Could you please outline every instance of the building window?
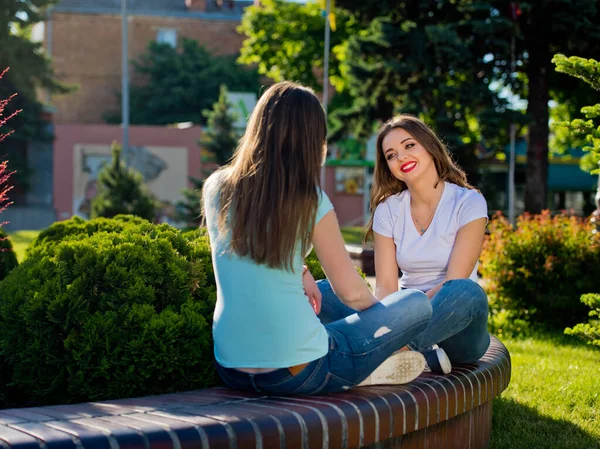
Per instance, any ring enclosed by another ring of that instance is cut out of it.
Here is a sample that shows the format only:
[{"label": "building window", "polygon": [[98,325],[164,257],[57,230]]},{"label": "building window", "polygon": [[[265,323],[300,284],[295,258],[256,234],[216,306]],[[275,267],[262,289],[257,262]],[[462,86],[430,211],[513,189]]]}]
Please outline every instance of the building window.
[{"label": "building window", "polygon": [[173,48],[177,47],[177,29],[162,28],[158,30],[157,37],[157,42],[167,44]]}]

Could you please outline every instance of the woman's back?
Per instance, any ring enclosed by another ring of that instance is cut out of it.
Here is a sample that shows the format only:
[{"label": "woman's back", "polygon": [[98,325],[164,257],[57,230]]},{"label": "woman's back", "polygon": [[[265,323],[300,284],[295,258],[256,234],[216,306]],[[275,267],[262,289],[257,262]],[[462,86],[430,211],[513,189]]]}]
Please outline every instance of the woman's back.
[{"label": "woman's back", "polygon": [[[248,256],[240,256],[231,249],[231,232],[223,233],[218,226],[219,197],[221,178],[227,168],[214,174],[205,182],[203,190],[205,215],[210,239],[217,286],[217,302],[214,315],[213,332],[216,359],[222,366],[230,368],[275,368],[298,365],[321,357],[327,353],[328,341],[326,330],[315,314],[303,291],[302,282],[303,257],[300,243],[296,245],[292,269],[274,268],[258,263]],[[319,190],[320,198],[315,224],[333,207],[327,196]]]}]

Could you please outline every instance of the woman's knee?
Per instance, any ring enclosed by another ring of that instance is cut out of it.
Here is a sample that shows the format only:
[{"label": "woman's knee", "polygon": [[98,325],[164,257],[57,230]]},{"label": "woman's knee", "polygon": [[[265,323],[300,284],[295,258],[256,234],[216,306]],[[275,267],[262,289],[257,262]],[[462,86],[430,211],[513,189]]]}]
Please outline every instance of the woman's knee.
[{"label": "woman's knee", "polygon": [[477,307],[487,310],[488,304],[488,300],[487,295],[481,286],[476,282],[470,279],[455,279],[446,282],[443,287],[451,290],[462,299],[470,301]]},{"label": "woman's knee", "polygon": [[427,324],[430,320],[433,312],[431,302],[427,296],[422,291],[414,289],[406,289],[399,292],[391,302],[386,305],[389,309],[399,309],[398,311],[392,310],[390,311],[396,316],[403,316],[409,313],[414,323],[423,323]]}]

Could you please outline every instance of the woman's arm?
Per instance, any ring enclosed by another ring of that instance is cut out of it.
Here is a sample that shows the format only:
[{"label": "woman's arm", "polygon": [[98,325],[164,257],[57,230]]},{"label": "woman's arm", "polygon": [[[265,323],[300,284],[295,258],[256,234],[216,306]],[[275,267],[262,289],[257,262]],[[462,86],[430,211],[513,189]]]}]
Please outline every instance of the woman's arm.
[{"label": "woman's arm", "polygon": [[396,260],[396,246],[393,239],[374,232],[374,243],[376,283],[375,296],[380,300],[392,293],[398,291],[398,266]]},{"label": "woman's arm", "polygon": [[453,248],[450,256],[449,263],[445,278],[436,286],[425,293],[431,299],[439,290],[447,280],[456,279],[464,279],[469,278],[479,258],[483,244],[487,222],[487,218],[479,218],[468,223],[458,230]]},{"label": "woman's arm", "polygon": [[377,300],[356,270],[346,249],[335,213],[332,209],[316,224],[313,233],[313,245],[318,258],[329,280],[334,291],[341,301],[349,307],[356,310],[364,310],[375,304]]}]

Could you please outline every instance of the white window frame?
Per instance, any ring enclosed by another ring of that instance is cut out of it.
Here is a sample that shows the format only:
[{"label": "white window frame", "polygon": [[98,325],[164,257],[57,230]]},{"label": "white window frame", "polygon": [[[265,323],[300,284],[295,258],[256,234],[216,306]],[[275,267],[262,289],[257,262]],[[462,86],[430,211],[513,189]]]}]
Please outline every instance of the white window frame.
[{"label": "white window frame", "polygon": [[178,36],[177,29],[173,28],[158,28],[156,40],[159,43],[163,43],[167,44],[173,48],[177,48]]}]

